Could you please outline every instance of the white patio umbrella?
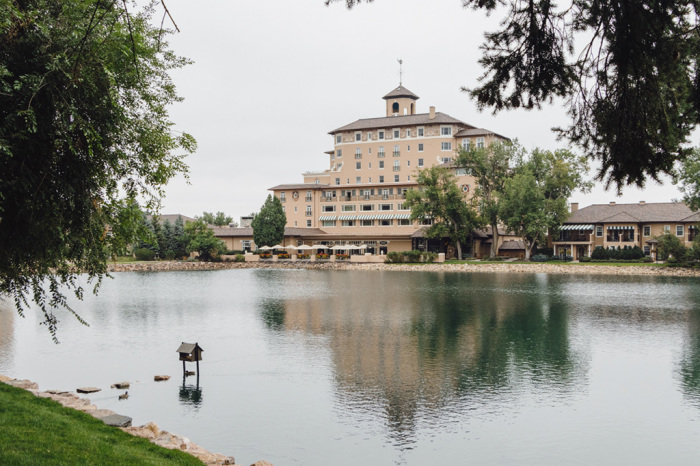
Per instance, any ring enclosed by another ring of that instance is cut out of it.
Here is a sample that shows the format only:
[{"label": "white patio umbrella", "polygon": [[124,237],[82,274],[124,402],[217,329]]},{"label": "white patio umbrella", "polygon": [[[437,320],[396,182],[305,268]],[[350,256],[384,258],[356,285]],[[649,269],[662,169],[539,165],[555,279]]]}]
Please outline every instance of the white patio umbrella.
[{"label": "white patio umbrella", "polygon": [[358,249],[367,249],[368,246],[364,244],[360,246],[358,246]]},{"label": "white patio umbrella", "polygon": [[296,246],[295,249],[304,250],[310,250],[315,249],[311,246],[307,245],[299,245],[301,246]]},{"label": "white patio umbrella", "polygon": [[289,245],[283,248],[287,249],[301,249],[297,246],[291,245]]},{"label": "white patio umbrella", "polygon": [[329,247],[325,245],[315,244],[311,246],[311,249],[325,249]]},{"label": "white patio umbrella", "polygon": [[272,246],[271,249],[285,249],[285,247],[279,244],[278,245]]},{"label": "white patio umbrella", "polygon": [[333,247],[329,249],[333,250],[347,250],[350,248],[347,246],[342,246],[338,245]]},{"label": "white patio umbrella", "polygon": [[261,246],[263,247],[259,247],[258,249],[263,250],[269,250],[273,249],[272,247],[268,246]]},{"label": "white patio umbrella", "polygon": [[358,246],[354,245],[353,245],[346,246],[346,249],[351,250],[357,250],[362,249]]}]

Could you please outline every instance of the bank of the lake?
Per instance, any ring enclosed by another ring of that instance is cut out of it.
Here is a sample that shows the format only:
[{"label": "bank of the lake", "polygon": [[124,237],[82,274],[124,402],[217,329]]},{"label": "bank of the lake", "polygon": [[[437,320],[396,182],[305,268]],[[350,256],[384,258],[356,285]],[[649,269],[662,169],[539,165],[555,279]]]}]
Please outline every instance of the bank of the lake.
[{"label": "bank of the lake", "polygon": [[235,269],[303,269],[326,270],[372,270],[395,271],[495,273],[535,273],[558,274],[583,274],[680,277],[700,277],[700,269],[693,269],[677,267],[668,267],[658,264],[631,264],[613,265],[582,263],[507,263],[491,262],[446,263],[418,264],[354,263],[339,261],[334,262],[326,261],[320,262],[279,260],[278,261],[240,262],[219,262],[173,261],[114,263],[109,264],[109,272],[180,271]]},{"label": "bank of the lake", "polygon": [[25,465],[91,464],[202,465],[200,460],[182,451],[160,447],[143,438],[136,437],[106,424],[83,412],[62,406],[53,400],[36,396],[29,391],[0,382],[0,464]]}]

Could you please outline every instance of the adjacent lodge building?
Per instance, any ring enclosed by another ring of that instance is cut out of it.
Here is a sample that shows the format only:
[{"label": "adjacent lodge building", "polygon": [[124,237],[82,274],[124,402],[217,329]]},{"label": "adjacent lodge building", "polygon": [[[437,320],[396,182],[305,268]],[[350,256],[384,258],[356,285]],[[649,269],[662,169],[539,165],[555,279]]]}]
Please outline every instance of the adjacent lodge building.
[{"label": "adjacent lodge building", "polygon": [[590,256],[594,248],[598,246],[609,248],[640,247],[646,255],[656,259],[656,237],[665,234],[674,234],[689,248],[697,232],[696,224],[700,221],[700,213],[694,212],[683,202],[658,203],[618,204],[611,202],[609,204],[593,205],[579,209],[577,203],[571,203],[571,215],[560,229],[559,236],[550,239],[555,255],[570,255],[576,260],[583,256]]}]

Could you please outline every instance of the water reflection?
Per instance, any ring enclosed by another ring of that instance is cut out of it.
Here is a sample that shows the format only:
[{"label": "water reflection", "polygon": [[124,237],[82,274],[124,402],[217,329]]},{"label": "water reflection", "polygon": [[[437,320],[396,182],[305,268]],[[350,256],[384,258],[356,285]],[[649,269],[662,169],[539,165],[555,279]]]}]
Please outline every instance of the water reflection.
[{"label": "water reflection", "polygon": [[402,449],[411,449],[420,424],[448,424],[465,418],[459,414],[478,415],[488,399],[489,410],[512,409],[518,391],[533,390],[539,396],[565,397],[585,377],[586,364],[571,348],[569,337],[569,316],[566,301],[558,299],[556,285],[524,275],[501,276],[414,272],[403,274],[400,281],[388,273],[364,274],[333,274],[328,276],[328,289],[349,291],[337,292],[316,300],[275,298],[261,301],[260,316],[269,329],[299,330],[328,337],[334,368],[336,404],[344,417],[360,419],[369,415],[381,420],[392,444]]},{"label": "water reflection", "polygon": [[180,404],[191,409],[195,412],[199,411],[203,401],[202,389],[199,385],[199,374],[197,373],[195,380],[195,384],[188,383],[187,377],[183,374],[182,384],[179,389],[179,400]]}]

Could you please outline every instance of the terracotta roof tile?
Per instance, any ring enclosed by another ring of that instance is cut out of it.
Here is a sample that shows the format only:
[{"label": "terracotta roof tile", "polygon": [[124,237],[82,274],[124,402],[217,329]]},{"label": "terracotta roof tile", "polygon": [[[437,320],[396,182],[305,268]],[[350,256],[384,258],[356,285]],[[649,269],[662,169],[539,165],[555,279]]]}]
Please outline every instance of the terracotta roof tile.
[{"label": "terracotta roof tile", "polygon": [[628,222],[681,222],[696,221],[698,213],[694,213],[687,205],[681,202],[663,203],[627,204],[596,204],[582,208],[571,214],[564,224],[587,224],[617,222],[623,223]]}]

